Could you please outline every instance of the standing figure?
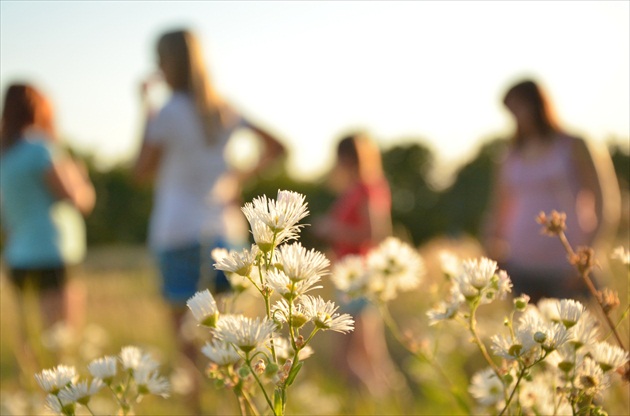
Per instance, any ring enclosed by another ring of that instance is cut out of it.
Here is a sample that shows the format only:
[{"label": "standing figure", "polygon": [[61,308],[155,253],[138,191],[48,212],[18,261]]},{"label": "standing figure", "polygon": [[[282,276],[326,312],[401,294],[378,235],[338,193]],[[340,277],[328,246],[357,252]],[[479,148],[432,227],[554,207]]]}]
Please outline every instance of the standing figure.
[{"label": "standing figure", "polygon": [[[55,133],[52,103],[39,91],[29,84],[12,84],[6,90],[0,130],[0,199],[4,242],[3,256],[8,268],[8,275],[18,294],[18,305],[23,306],[25,292],[32,290],[36,294],[41,314],[42,326],[47,329],[58,323],[79,319],[81,299],[75,296],[72,302],[68,302],[68,267],[81,262],[86,252],[86,234],[84,216],[92,212],[95,202],[95,191],[84,166],[71,158],[61,146]],[[25,319],[30,316],[29,311],[23,311]]]},{"label": "standing figure", "polygon": [[[361,133],[347,136],[338,142],[336,163],[330,175],[330,186],[338,196],[332,207],[327,215],[314,221],[313,232],[331,247],[333,261],[338,260],[348,255],[364,255],[392,233],[391,208],[391,191],[382,169],[380,150],[370,137]],[[366,386],[371,394],[381,397],[395,387],[398,375],[389,354],[385,340],[383,323],[377,311],[363,299],[346,302],[342,299],[340,308],[354,316],[356,329],[350,334],[346,334],[339,342],[338,360],[335,364],[351,382],[360,383]]]},{"label": "standing figure", "polygon": [[513,116],[516,126],[510,148],[498,171],[493,204],[486,220],[485,245],[489,256],[497,260],[510,276],[514,286],[513,292],[515,296],[526,292],[534,302],[543,297],[570,298],[587,296],[589,292],[575,269],[567,260],[567,254],[560,240],[542,234],[535,218],[542,212],[548,214],[553,210],[566,213],[566,236],[573,247],[592,246],[603,238],[609,237],[619,218],[620,200],[618,187],[608,154],[599,155],[591,150],[583,139],[565,133],[558,125],[546,96],[538,84],[529,79],[512,86],[504,97],[504,104]]},{"label": "standing figure", "polygon": [[[170,306],[174,327],[179,335],[180,349],[192,360],[196,355],[196,347],[181,337],[180,329],[187,311],[186,302],[199,288],[203,265],[210,265],[210,254],[213,248],[225,246],[229,225],[226,220],[233,208],[233,202],[240,192],[240,184],[245,177],[261,170],[285,153],[284,146],[272,135],[245,119],[226,103],[215,90],[206,71],[201,47],[197,37],[187,29],[163,33],[157,44],[157,54],[161,76],[171,91],[170,98],[159,111],[149,108],[143,143],[134,168],[134,175],[139,183],[155,184],[155,191],[149,231],[149,245],[157,259],[162,282],[162,293]],[[223,154],[230,136],[239,128],[249,129],[262,140],[262,154],[250,172],[230,172]],[[216,294],[229,290],[229,283],[223,274],[212,271],[211,291]],[[148,104],[148,81],[142,85],[142,99]]]}]

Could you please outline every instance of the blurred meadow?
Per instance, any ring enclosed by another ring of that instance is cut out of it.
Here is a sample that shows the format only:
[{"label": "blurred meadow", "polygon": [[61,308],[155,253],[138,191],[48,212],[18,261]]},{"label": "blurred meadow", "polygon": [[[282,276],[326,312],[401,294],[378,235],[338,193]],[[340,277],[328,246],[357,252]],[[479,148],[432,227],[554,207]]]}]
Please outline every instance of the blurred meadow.
[{"label": "blurred meadow", "polygon": [[[92,176],[99,196],[97,208],[88,220],[90,247],[86,262],[71,271],[71,301],[77,311],[73,325],[77,330],[73,332],[61,327],[43,334],[37,331],[32,301],[26,300],[27,310],[18,310],[14,291],[7,283],[4,269],[1,280],[1,316],[0,370],[2,414],[43,414],[44,395],[32,374],[60,363],[75,366],[80,374],[87,374],[86,366],[93,358],[115,354],[125,345],[136,345],[152,353],[161,364],[161,372],[169,377],[173,387],[171,398],[148,397],[135,408],[137,414],[158,415],[192,414],[184,395],[190,383],[181,373],[167,308],[159,293],[156,267],[144,243],[151,192],[132,187],[125,165],[105,172],[92,168]],[[334,367],[336,333],[326,333],[314,340],[315,355],[308,359],[294,386],[286,414],[438,414],[445,415],[475,413],[475,404],[466,392],[470,377],[484,365],[477,349],[457,324],[451,323],[429,328],[426,313],[447,291],[439,266],[439,254],[446,249],[464,259],[484,255],[477,238],[480,223],[491,189],[489,182],[502,141],[494,141],[483,147],[475,158],[460,168],[453,183],[439,189],[430,182],[431,152],[419,145],[394,148],[384,153],[384,164],[392,186],[396,235],[418,247],[429,271],[420,289],[402,294],[390,306],[393,317],[404,334],[411,336],[420,349],[429,349],[456,388],[469,398],[465,404],[456,402],[434,367],[413,357],[388,332],[388,346],[404,380],[399,389],[384,397],[373,397],[366,391],[343,384]],[[280,167],[244,189],[243,201],[261,194],[274,195],[278,188],[305,193],[311,214],[303,222],[308,224],[309,220],[327,207],[330,199],[321,182],[296,182]],[[598,252],[598,258],[604,267],[599,277],[602,285],[618,290],[621,304],[619,328],[623,338],[628,340],[630,328],[627,313],[629,291],[628,268],[609,260],[610,253]],[[630,157],[625,150],[611,147],[624,202],[624,214],[616,241],[610,242],[611,248],[620,245],[628,248],[628,186]],[[237,414],[239,409],[234,397],[204,377],[201,413],[210,415]],[[479,309],[480,332],[484,340],[501,329],[504,315],[511,309],[511,301],[507,299]],[[602,401],[609,414],[630,414],[629,387],[616,380]],[[306,227],[301,240],[304,247],[321,249]],[[111,412],[106,403],[94,402],[97,415]],[[331,299],[335,296],[331,282],[324,280],[324,295]],[[243,299],[244,308],[258,308],[259,299]],[[193,326],[190,330],[198,332],[200,347],[208,336]],[[32,346],[34,357],[24,356],[24,342]],[[21,321],[31,330],[24,334],[19,331]],[[197,367],[203,369],[207,361],[201,360]],[[539,227],[532,218],[532,227]]]}]

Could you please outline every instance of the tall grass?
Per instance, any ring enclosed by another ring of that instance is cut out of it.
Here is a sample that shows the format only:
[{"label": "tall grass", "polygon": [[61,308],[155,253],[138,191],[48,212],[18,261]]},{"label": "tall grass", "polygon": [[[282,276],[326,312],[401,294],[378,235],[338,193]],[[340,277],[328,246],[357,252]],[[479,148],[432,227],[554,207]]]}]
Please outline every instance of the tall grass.
[{"label": "tall grass", "polygon": [[[150,396],[137,407],[137,414],[164,415],[179,415],[190,414],[185,395],[186,383],[177,370],[179,361],[169,320],[168,310],[159,293],[156,269],[144,247],[118,246],[91,250],[85,264],[71,272],[75,306],[84,305],[83,312],[74,318],[74,335],[59,330],[57,343],[53,334],[43,334],[34,329],[25,337],[20,332],[20,322],[25,321],[30,328],[38,328],[36,302],[29,301],[23,311],[19,310],[14,291],[7,283],[5,274],[1,276],[0,305],[0,388],[3,414],[41,414],[44,395],[36,384],[32,374],[58,363],[74,365],[80,370],[92,359],[105,354],[116,354],[123,346],[133,344],[149,351],[163,364],[163,374],[170,374],[174,392],[169,400]],[[415,359],[391,338],[389,344],[393,359],[407,379],[407,387],[388,397],[375,400],[367,391],[344,385],[334,369],[335,342],[332,336],[314,340],[315,354],[296,383],[286,414],[463,414],[462,407],[454,402],[447,386],[441,381],[430,364]],[[462,338],[456,328],[435,330],[427,325],[425,313],[442,294],[438,255],[441,250],[449,250],[463,258],[480,256],[481,250],[474,240],[439,238],[419,248],[429,271],[421,290],[402,294],[391,307],[391,312],[403,332],[413,334],[419,348],[434,347],[432,353],[457,386],[465,393],[471,375],[484,366],[473,344]],[[214,415],[239,413],[234,399],[204,376],[202,414]],[[617,382],[606,395],[605,406],[610,414],[630,414],[630,400],[627,386]],[[612,263],[611,273],[604,276],[604,283],[619,292],[622,309],[628,305],[627,269]],[[505,311],[501,305],[493,305],[478,316],[488,336],[500,329]],[[627,339],[629,325],[627,318],[620,323],[620,331]],[[35,353],[33,357],[23,356],[24,345],[31,345]],[[331,282],[324,282],[326,295],[334,296]],[[200,361],[198,368],[203,369],[205,363]]]}]

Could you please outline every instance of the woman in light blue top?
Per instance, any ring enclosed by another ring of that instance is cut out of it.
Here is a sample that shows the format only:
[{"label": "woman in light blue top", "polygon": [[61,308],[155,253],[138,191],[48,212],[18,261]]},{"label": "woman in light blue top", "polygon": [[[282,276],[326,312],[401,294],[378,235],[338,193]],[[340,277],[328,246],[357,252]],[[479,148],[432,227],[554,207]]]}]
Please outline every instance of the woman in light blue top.
[{"label": "woman in light blue top", "polygon": [[66,307],[64,293],[67,266],[75,264],[82,260],[85,253],[85,227],[82,215],[91,212],[95,202],[95,192],[85,170],[63,152],[57,143],[54,133],[52,107],[46,98],[31,85],[15,84],[7,88],[0,127],[0,197],[4,249],[3,254],[11,280],[20,293],[27,287],[32,287],[39,295],[44,324],[48,326],[65,318]]}]

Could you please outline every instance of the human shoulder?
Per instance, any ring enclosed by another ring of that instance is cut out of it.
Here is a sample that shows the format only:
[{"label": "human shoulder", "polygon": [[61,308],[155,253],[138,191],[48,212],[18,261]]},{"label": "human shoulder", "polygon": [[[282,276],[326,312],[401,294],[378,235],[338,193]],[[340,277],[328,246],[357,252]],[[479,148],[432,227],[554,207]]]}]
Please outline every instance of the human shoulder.
[{"label": "human shoulder", "polygon": [[180,114],[189,112],[195,109],[190,95],[184,92],[179,92],[174,92],[158,113],[158,117],[172,117],[180,115]]}]

